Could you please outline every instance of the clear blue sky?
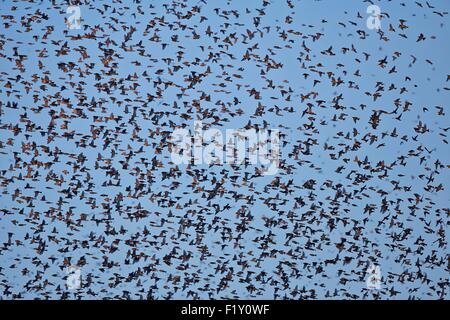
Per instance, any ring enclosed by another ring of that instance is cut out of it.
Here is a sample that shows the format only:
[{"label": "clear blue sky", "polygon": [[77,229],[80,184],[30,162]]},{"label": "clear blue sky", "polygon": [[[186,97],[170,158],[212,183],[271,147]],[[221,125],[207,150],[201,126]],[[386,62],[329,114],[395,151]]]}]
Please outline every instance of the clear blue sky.
[{"label": "clear blue sky", "polygon": [[[436,8],[420,7],[412,1],[375,1],[383,11],[382,29],[388,41],[366,27],[366,1],[292,1],[293,9],[284,1],[273,1],[264,8],[261,1],[185,1],[187,7],[174,9],[185,14],[196,4],[202,11],[187,20],[165,12],[170,1],[145,1],[140,10],[132,0],[116,4],[106,0],[80,6],[84,30],[68,30],[64,23],[66,4],[55,8],[47,4],[0,1],[1,22],[0,93],[1,102],[0,129],[0,177],[0,298],[12,299],[1,291],[6,289],[25,298],[60,298],[64,290],[72,298],[118,298],[126,291],[135,299],[147,297],[189,299],[189,289],[202,298],[335,298],[439,298],[442,285],[448,298],[448,224],[449,148],[442,135],[450,124],[448,112],[449,35],[448,14],[443,17],[433,12],[447,12],[450,7],[449,1],[428,1]],[[199,99],[203,92],[211,97],[210,101],[201,100],[201,107],[219,117],[220,123],[212,126],[223,130],[243,127],[249,122],[279,129],[285,138],[281,158],[286,167],[276,176],[252,177],[256,167],[198,166],[206,178],[198,183],[205,191],[214,189],[213,179],[224,180],[225,193],[208,201],[208,193],[193,191],[190,170],[182,165],[180,176],[163,179],[171,166],[167,146],[156,152],[162,136],[150,137],[150,131],[169,130],[169,121],[192,128],[195,117],[201,116],[192,105],[193,99]],[[75,264],[83,256],[87,261],[81,268],[83,287],[77,291],[65,290],[65,257]],[[148,95],[158,95],[153,82],[160,78],[186,88],[192,72],[203,73],[208,66],[212,72],[179,98],[180,88],[160,85],[162,97],[148,102]],[[371,263],[381,266],[382,284],[380,291],[366,291],[366,270]],[[49,110],[72,116],[81,95],[88,97],[79,107],[87,117],[55,118],[52,141],[48,143]],[[355,156],[362,160],[367,156],[373,169],[381,161],[393,166],[387,178],[378,178],[384,171],[372,172],[356,165]],[[150,169],[154,157],[164,165],[151,171],[153,182],[144,181],[143,193],[134,193],[137,175]],[[263,61],[266,55],[284,67],[267,71],[257,57],[241,62],[246,51],[256,44],[254,51]],[[382,114],[380,125],[374,130],[368,122],[374,110],[393,111],[398,97],[402,104],[397,115]],[[301,66],[318,68],[318,63],[345,82],[333,87],[326,73],[321,77]],[[316,132],[304,129],[308,116],[301,117],[309,102],[314,104]],[[109,39],[116,55],[107,68],[102,62],[104,53],[98,47]],[[316,140],[309,155],[299,154],[298,161],[289,154],[310,138]],[[352,145],[358,139],[362,148],[344,154],[349,161],[331,159],[329,155]],[[109,93],[99,91],[95,85],[127,78],[136,74],[137,80],[125,80]],[[271,184],[274,179],[294,182],[289,195]],[[97,39],[72,39],[98,26]],[[120,47],[130,27],[137,28],[125,46],[135,48],[131,52]],[[384,83],[383,95],[376,101],[366,93],[375,93],[378,81]],[[130,220],[138,205],[149,213],[145,218]],[[27,57],[23,62],[25,72],[18,70],[14,50]],[[243,234],[237,227],[245,220],[238,210],[252,215]],[[425,191],[429,174],[435,179],[429,184],[444,187],[443,191]],[[134,261],[126,254],[134,249],[149,258]],[[234,117],[219,110],[228,102],[230,113],[242,108],[243,114]],[[238,42],[227,47],[221,40],[235,32]],[[353,185],[356,173],[371,175],[365,183]],[[87,219],[76,226],[63,220],[70,211],[74,224],[84,213]],[[302,186],[310,179],[315,180],[314,197]],[[334,110],[332,100],[342,93],[342,110]],[[36,143],[38,154],[22,150],[25,143]],[[215,290],[228,273],[233,275],[225,289]],[[421,121],[430,129],[423,135],[413,131]],[[260,117],[252,117],[260,101],[267,111]],[[346,202],[343,196],[335,203],[336,189],[352,195]],[[157,123],[151,120],[150,110],[165,113]],[[315,90],[318,97],[301,102],[300,96]],[[261,92],[261,100],[255,100],[246,90],[253,88]],[[93,122],[111,115],[123,117],[119,121]],[[108,160],[121,179],[107,175]],[[379,137],[373,144],[361,140],[368,133]],[[75,63],[75,69],[65,72],[57,65]],[[122,208],[118,210],[112,200],[122,193]],[[54,56],[67,41],[68,55]],[[445,245],[439,246],[438,229],[443,227]],[[247,30],[256,31],[254,38],[242,43]],[[40,174],[35,178],[26,178],[28,166]],[[37,168],[32,161],[50,162],[49,168]],[[279,89],[290,90],[291,100],[286,102]],[[293,108],[293,112],[269,112],[270,108]],[[49,19],[30,19],[29,28],[20,22],[45,14]],[[186,265],[179,258],[189,251],[193,255]],[[144,31],[151,20],[163,16],[152,29]],[[413,105],[397,120],[406,100]],[[268,88],[261,70],[273,81],[274,88]],[[37,254],[38,241],[45,241],[45,251]],[[260,19],[261,38],[253,21],[257,15]],[[380,211],[383,198],[390,204],[387,212]],[[12,197],[16,190],[33,202]],[[236,194],[255,198],[253,202],[232,197]],[[27,121],[41,128],[26,132]],[[410,233],[403,240],[392,240],[406,230]],[[171,251],[175,257],[168,265],[163,260]],[[100,131],[91,147],[93,126]],[[86,160],[75,173],[80,153]],[[239,16],[221,14],[220,10],[234,10]],[[408,28],[401,32],[399,19],[405,19]],[[85,50],[89,56],[84,61],[76,48]],[[208,25],[220,40],[206,35]],[[18,109],[6,108],[7,102],[18,102]],[[434,173],[437,159],[446,167]],[[194,118],[187,121],[179,116],[186,111]],[[128,168],[122,167],[131,149],[134,153],[128,161]],[[363,210],[368,204],[375,208],[371,215]],[[333,218],[337,228],[328,229],[329,218]],[[75,132],[74,140],[63,137],[66,132]],[[344,238],[345,244],[342,252],[335,246]],[[116,277],[121,277],[120,285],[109,287]],[[23,130],[15,136],[11,128],[16,125]],[[156,198],[176,201],[172,207]],[[104,267],[104,255],[115,265]],[[53,82],[42,87],[45,74]],[[260,245],[271,235],[267,250]],[[386,69],[377,64],[387,56]],[[93,108],[90,100],[105,101]],[[439,115],[436,106],[444,107],[445,115]],[[277,221],[276,226],[267,225],[267,218]],[[425,283],[418,277],[418,271],[430,281]],[[355,228],[360,227],[361,235],[355,240]],[[323,34],[317,42],[311,39],[317,33]],[[323,54],[332,45],[333,56]],[[91,71],[80,76],[76,68]],[[8,233],[12,233],[12,244],[7,246]],[[338,256],[337,264],[324,263]],[[358,136],[344,139],[356,129]],[[183,281],[193,282],[183,291]],[[415,41],[422,32],[426,41]],[[351,80],[360,89],[348,88]],[[85,137],[86,147],[76,146]],[[146,54],[139,55],[139,41]],[[184,52],[180,63],[177,59],[178,51]],[[265,280],[255,278],[264,270]],[[353,46],[357,52],[341,52]],[[172,74],[174,64],[183,67]],[[156,32],[161,42],[151,41]],[[324,149],[324,144],[335,147],[333,151]],[[206,60],[212,51],[217,59]],[[174,61],[168,66],[164,61],[167,57]],[[313,78],[322,81],[313,88]],[[72,104],[71,108],[60,101],[65,99]],[[242,262],[248,262],[248,268],[242,271]],[[419,237],[425,242],[423,246],[416,244]],[[181,282],[168,281],[178,275]],[[324,100],[323,108],[317,105],[317,100]],[[44,286],[40,291],[26,287]],[[311,52],[304,52],[303,40]],[[107,74],[115,62],[114,74]],[[125,242],[134,237],[136,245]],[[356,31],[366,32],[365,40]],[[112,142],[104,149],[105,138]],[[294,230],[298,234],[287,243]],[[398,137],[390,136],[395,127]],[[41,148],[49,147],[53,156]],[[423,199],[417,204],[415,193]],[[334,189],[325,185],[332,180]],[[279,36],[287,32],[287,41]],[[397,73],[389,73],[395,64]],[[118,234],[107,233],[113,227]],[[251,294],[249,284],[257,288]],[[235,247],[237,234],[242,237]],[[294,291],[305,289],[302,296]],[[209,251],[202,255],[204,244]],[[371,54],[367,62],[363,53]],[[233,105],[235,96],[241,103]],[[255,9],[264,9],[264,16]],[[4,87],[10,81],[12,89]],[[43,39],[51,26],[53,30]],[[137,82],[136,90],[129,90]]]}]

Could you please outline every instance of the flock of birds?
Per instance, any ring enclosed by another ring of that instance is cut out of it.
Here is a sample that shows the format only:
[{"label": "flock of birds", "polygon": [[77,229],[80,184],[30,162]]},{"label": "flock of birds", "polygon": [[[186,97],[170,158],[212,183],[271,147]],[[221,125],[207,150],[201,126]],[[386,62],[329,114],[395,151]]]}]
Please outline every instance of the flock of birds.
[{"label": "flock of birds", "polygon": [[[0,299],[446,299],[450,296],[448,241],[449,233],[449,118],[447,108],[450,74],[448,68],[448,1],[316,1],[296,0],[214,1],[210,0],[124,1],[33,1],[1,1],[0,11]],[[282,144],[278,173],[265,176],[258,164],[175,165],[171,160],[170,133],[179,128],[191,129],[195,120],[207,128],[279,129]],[[368,5],[380,5],[381,29],[372,30],[366,26]],[[80,6],[81,29],[68,28],[67,6]],[[374,289],[367,286],[368,268],[379,266],[380,286]],[[80,287],[70,288],[67,284],[69,266],[80,269]]]}]

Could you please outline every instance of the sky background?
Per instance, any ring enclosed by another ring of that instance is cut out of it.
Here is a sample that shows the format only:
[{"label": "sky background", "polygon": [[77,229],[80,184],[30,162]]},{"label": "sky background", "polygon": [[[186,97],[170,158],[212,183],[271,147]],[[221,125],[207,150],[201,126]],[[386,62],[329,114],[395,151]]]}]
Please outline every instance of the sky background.
[{"label": "sky background", "polygon": [[[246,34],[247,29],[254,30],[253,18],[263,1],[186,1],[187,8],[176,8],[184,12],[197,4],[208,21],[201,23],[198,15],[181,22],[192,27],[201,38],[192,39],[192,30],[172,30],[167,26],[178,18],[165,12],[168,1],[149,1],[142,5],[144,14],[137,14],[137,4],[132,1],[117,3],[100,1],[80,5],[83,26],[102,26],[97,39],[72,40],[70,36],[85,33],[83,29],[70,31],[64,23],[66,4],[62,1],[57,8],[49,3],[0,2],[0,15],[13,15],[16,22],[1,26],[0,95],[2,110],[0,117],[0,167],[2,180],[0,186],[0,245],[8,242],[8,232],[23,242],[22,246],[4,245],[0,250],[0,298],[11,299],[1,288],[26,298],[59,298],[66,292],[68,298],[163,298],[190,299],[187,293],[190,289],[201,298],[277,299],[282,298],[360,298],[431,299],[449,296],[449,264],[447,244],[439,246],[437,234],[426,229],[436,230],[443,224],[447,243],[449,233],[448,220],[449,148],[439,133],[450,125],[448,109],[449,40],[448,15],[442,17],[409,1],[374,1],[384,14],[381,29],[390,40],[382,41],[376,31],[366,27],[366,1],[293,1],[295,8],[289,8],[285,1],[271,1],[261,19],[261,31],[266,25],[272,28],[245,45],[239,42],[225,50],[236,57],[234,61],[223,54],[217,62],[189,66],[171,75],[162,59],[175,56],[182,49],[184,60],[207,59],[209,45],[215,53],[225,49],[205,34],[208,26],[217,31],[228,21],[227,33]],[[220,180],[225,169],[238,177],[235,184],[228,178],[223,186],[228,192],[209,201],[202,192],[193,192],[188,167],[181,165],[181,176],[165,179],[163,173],[170,168],[170,153],[166,147],[158,154],[153,143],[159,144],[161,137],[150,138],[149,130],[164,129],[169,120],[192,129],[194,121],[182,119],[180,114],[189,110],[192,99],[199,98],[202,91],[212,96],[210,102],[202,101],[202,107],[219,115],[221,122],[211,127],[224,130],[244,127],[250,121],[279,129],[285,143],[281,150],[281,159],[291,170],[280,169],[277,176],[283,183],[292,180],[297,187],[312,179],[316,181],[315,200],[308,199],[311,190],[296,187],[289,195],[269,186],[275,176],[250,178],[253,187],[243,184],[243,177],[254,174],[255,166],[196,166],[207,178],[200,184],[207,190],[214,189],[213,177]],[[352,240],[352,221],[347,226],[340,222],[331,232],[314,206],[331,213],[336,191],[323,185],[329,179],[349,192],[362,188],[350,185],[346,176],[353,170],[362,170],[351,160],[342,172],[335,172],[344,162],[331,159],[325,143],[339,150],[348,142],[337,134],[351,132],[354,127],[363,134],[397,131],[398,137],[388,136],[345,156],[351,159],[368,157],[373,167],[380,161],[390,164],[421,146],[433,152],[420,154],[427,159],[421,164],[419,157],[409,157],[405,166],[394,166],[386,179],[373,178],[367,181],[366,197],[354,197],[336,207],[337,220],[358,221],[364,239]],[[94,75],[109,70],[101,64],[99,44],[108,38],[120,45],[126,33],[112,16],[138,29],[127,45],[143,44],[147,57],[114,47],[122,59],[116,59],[116,79],[139,75],[137,90],[112,89],[109,95],[96,89],[96,82],[107,82],[111,77],[103,74],[101,81],[96,81]],[[46,132],[50,121],[49,110],[71,114],[70,108],[56,102],[38,113],[32,110],[44,104],[43,96],[59,93],[76,107],[80,93],[67,82],[82,83],[85,105],[79,105],[88,116],[68,118],[67,129],[60,129],[65,119],[55,119],[57,137],[48,144],[47,133],[22,131],[16,137],[7,125],[25,127],[21,114]],[[318,140],[308,156],[300,154],[298,161],[290,155],[294,146],[308,138],[306,131],[299,128],[310,121],[300,115],[308,102],[301,103],[300,96],[314,90],[327,107],[314,109],[318,131],[311,137]],[[291,101],[284,100],[279,90],[268,88],[256,61],[240,61],[246,49],[256,43],[262,59],[271,49],[277,54],[269,57],[283,64],[282,68],[270,70],[268,76],[274,83],[292,88]],[[303,78],[304,40],[307,45],[312,63],[320,63],[347,82],[334,88],[325,78],[313,88],[311,79]],[[156,157],[164,166],[152,171],[154,181],[145,185],[146,195],[124,197],[121,210],[117,210],[112,200],[120,193],[127,195],[135,185],[136,175],[130,168],[137,167],[146,172],[148,162]],[[203,72],[208,65],[213,73],[179,99],[179,88],[171,87],[163,90],[161,99],[146,100],[157,91],[152,82],[160,79],[187,86],[184,79],[191,71]],[[383,115],[379,126],[374,130],[368,122],[373,110],[393,111],[396,98],[412,102],[411,111],[403,114],[400,122],[390,115]],[[65,289],[67,274],[63,260],[69,256],[73,265],[83,256],[87,263],[80,267],[83,286],[77,290]],[[224,64],[228,74],[239,73],[243,79],[234,81],[261,90],[262,98],[258,101],[229,82],[220,93]],[[44,69],[56,85],[40,92],[40,83],[32,83],[29,94],[15,79],[17,74],[31,83],[33,73],[42,76]],[[18,178],[27,174],[27,166],[13,168],[16,154],[24,164],[35,160],[52,163],[51,168],[35,169],[41,174],[34,179]],[[253,217],[238,246],[222,237],[238,235],[236,227],[243,219],[235,212],[241,208]],[[366,290],[366,270],[372,264],[379,265],[383,279],[380,290]],[[167,47],[149,40],[154,31],[144,35],[145,25],[152,19],[164,15],[166,19],[158,34]],[[232,101],[237,97],[245,114],[234,117],[221,113],[217,101]],[[81,77],[73,70],[71,80],[57,65],[72,62],[82,68],[93,62],[92,74]],[[437,159],[446,166],[435,175],[432,185],[443,185],[444,191],[425,192],[426,178]],[[28,141],[62,151],[57,160],[45,152],[23,152],[22,144]],[[277,26],[302,32],[306,36],[322,32],[319,42],[290,35],[291,43],[283,40]],[[150,259],[126,263],[131,246],[124,242],[133,237],[140,239],[135,251],[145,253]],[[262,254],[261,237],[274,234],[268,250],[278,250],[278,254],[264,258],[257,264],[250,259]],[[94,146],[81,148],[75,143],[85,136],[91,136],[91,125],[103,126]],[[188,269],[180,270],[181,261],[175,259],[171,265],[164,264],[163,258],[172,251],[177,256],[192,251]],[[294,108],[295,112],[266,113],[261,117],[251,117],[259,102],[267,107]],[[117,180],[105,175],[104,162],[97,160],[99,155],[111,159],[111,165],[120,172],[120,185],[115,186]],[[248,292],[247,271],[257,274],[262,270],[273,280],[263,283],[252,279],[256,292]],[[49,19],[32,21],[28,33],[20,23],[20,17],[34,14],[38,9]],[[119,238],[118,250],[106,254],[93,244],[102,236],[107,245]],[[88,217],[80,226],[74,226],[56,217],[72,211],[74,221],[84,214]],[[387,212],[379,211],[382,197],[395,201],[401,199],[398,215],[392,204]],[[28,233],[47,242],[45,251],[37,255],[36,244],[24,239]],[[151,121],[150,110],[174,112],[174,101],[181,108],[177,114],[166,114],[158,121]],[[182,209],[149,200],[150,195],[161,193],[161,198],[174,200]],[[124,152],[139,150],[147,138],[149,145],[129,159],[129,169],[123,169]],[[186,290],[168,280],[170,274],[193,281]],[[12,57],[15,49],[27,58],[24,62],[25,72],[19,71]],[[123,116],[121,123],[110,121],[97,124],[92,119],[111,114]],[[215,13],[215,8],[239,11],[240,17],[226,19]],[[411,215],[409,199],[416,193],[426,198]],[[426,243],[421,252],[409,253],[406,258],[399,258],[405,248],[417,249],[418,236]],[[382,97],[375,101],[364,92],[375,93],[377,81],[385,83]],[[332,98],[342,93],[345,110],[338,111],[331,107]],[[450,9],[450,1],[429,1],[439,13]],[[111,157],[111,147],[102,148],[106,136],[121,150],[115,158]],[[286,243],[287,234],[299,222],[303,234]],[[11,199],[16,189],[33,199],[32,204]],[[82,152],[86,171],[73,172],[73,164]],[[214,290],[229,271],[235,276],[222,291]],[[82,185],[78,194],[68,197],[62,191],[77,184],[79,180]],[[402,241],[394,243],[391,236],[410,228],[411,234]],[[139,205],[150,214],[141,219],[129,219]],[[71,50],[67,55],[55,57],[55,52],[65,41]],[[284,219],[287,227],[265,225],[266,219]],[[413,131],[420,121],[427,124],[429,132],[420,135]],[[46,177],[50,171],[66,180],[59,186]],[[203,259],[200,247],[194,243],[199,235],[203,236],[200,244],[208,246],[208,254]],[[232,199],[233,192],[254,197],[254,202]],[[407,20],[406,38],[400,37],[399,19]],[[250,265],[244,272],[235,257],[241,254]],[[394,190],[392,180],[411,187],[410,191]],[[90,57],[81,63],[78,46],[84,46]],[[88,109],[92,98],[105,101],[101,107]],[[409,90],[405,93],[387,90],[391,83]],[[343,54],[339,49],[353,45],[359,52]],[[110,227],[126,230],[125,234],[105,234]],[[349,243],[341,253],[335,245],[343,238]],[[403,272],[412,273],[411,279],[400,282],[397,276]],[[46,41],[41,38],[49,25],[55,28]],[[363,51],[371,55],[369,61],[358,64],[354,58],[364,59]],[[380,68],[376,61],[388,57],[388,67]],[[17,101],[19,109],[5,108],[7,101]],[[136,124],[142,130],[136,134],[144,140],[131,139]],[[76,139],[63,138],[64,131],[75,131]],[[370,216],[363,211],[368,203],[376,207]],[[102,265],[105,255],[116,264],[109,267]],[[103,14],[97,11],[105,2],[112,6]],[[331,46],[336,55],[326,56],[320,53]],[[307,203],[305,207],[295,208],[299,196]],[[41,214],[38,219],[29,219],[30,209]],[[288,211],[294,211],[298,221],[286,219]],[[342,111],[348,115],[344,120],[332,121]],[[283,287],[282,273],[289,277],[289,287]],[[334,265],[323,262],[337,256],[340,262]],[[434,106],[442,106],[446,115],[438,115]],[[360,90],[348,88],[349,79],[357,84]],[[265,200],[275,198],[276,208],[269,206]],[[134,119],[123,110],[138,110]],[[320,274],[313,272],[319,263],[325,270]],[[427,37],[426,41],[415,42],[421,32]],[[355,30],[364,30],[367,38],[361,39]],[[342,264],[343,256],[353,257],[350,263]],[[110,286],[116,277],[124,277],[119,284]],[[169,41],[173,34],[178,34],[179,43]],[[180,237],[178,232],[182,223],[188,223]],[[430,283],[417,278],[418,269]],[[399,225],[388,225],[394,214]],[[4,87],[7,81],[14,82],[11,91]],[[294,17],[291,24],[284,23],[287,15]],[[133,274],[151,268],[136,279]],[[400,52],[401,56],[393,61],[393,52]],[[380,188],[388,192],[383,197],[377,192]],[[296,259],[286,253],[290,250],[296,252]],[[437,263],[429,262],[428,256],[435,256]],[[170,190],[173,180],[181,185]],[[38,59],[44,63],[43,70],[39,70]],[[395,64],[397,73],[387,73]],[[165,237],[156,237],[163,230],[167,231]],[[5,143],[11,138],[15,139],[13,146]],[[47,56],[37,58],[44,48]],[[391,23],[397,32],[388,32]],[[330,241],[319,240],[323,233]],[[309,239],[318,240],[309,248]],[[145,70],[151,82],[141,75]],[[362,77],[352,76],[357,69]],[[352,116],[362,119],[354,124]],[[102,204],[110,204],[109,213]],[[40,232],[36,231],[40,223],[44,223]],[[320,220],[311,223],[312,215]],[[292,293],[297,290],[306,290],[301,294]],[[322,119],[328,125],[317,125]],[[86,199],[79,198],[82,189]],[[144,227],[150,234],[144,238]],[[63,83],[68,89],[59,91]],[[399,138],[408,135],[408,142]],[[222,209],[217,213],[212,205]],[[216,273],[217,265],[224,269]],[[24,267],[30,272],[23,276]]]}]

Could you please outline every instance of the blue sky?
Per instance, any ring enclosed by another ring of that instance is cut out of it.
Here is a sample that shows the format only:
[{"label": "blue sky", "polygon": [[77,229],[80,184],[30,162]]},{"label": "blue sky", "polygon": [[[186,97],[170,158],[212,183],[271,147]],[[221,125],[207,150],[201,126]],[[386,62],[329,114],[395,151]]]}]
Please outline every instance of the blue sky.
[{"label": "blue sky", "polygon": [[[166,298],[191,299],[190,290],[199,298],[279,299],[320,298],[448,298],[448,218],[449,150],[443,135],[450,122],[448,116],[448,17],[432,13],[449,11],[449,1],[429,1],[436,8],[420,7],[413,2],[375,1],[383,13],[381,29],[388,41],[366,26],[366,1],[292,1],[294,9],[284,1],[273,1],[264,8],[262,1],[185,1],[186,7],[177,6],[174,10],[186,13],[194,6],[200,6],[201,12],[183,20],[165,11],[168,1],[146,2],[140,10],[132,0],[116,4],[103,1],[80,5],[83,29],[69,31],[64,21],[67,4],[58,6],[3,1],[0,6],[3,24],[1,29],[0,90],[2,109],[0,120],[0,170],[4,170],[0,185],[0,243],[7,243],[9,232],[24,245],[9,244],[0,249],[0,286],[24,298],[60,298],[65,291],[69,298],[117,298],[121,297],[162,299]],[[285,141],[280,154],[284,165],[276,176],[254,176],[255,166],[179,166],[179,176],[165,177],[171,167],[169,151],[161,136],[151,132],[170,130],[169,121],[193,129],[194,118],[210,124],[192,104],[204,93],[211,96],[210,101],[201,100],[201,108],[221,118],[213,127],[222,130],[246,127],[248,122],[281,130]],[[87,260],[81,269],[83,287],[74,291],[66,289],[66,257],[75,265],[82,256]],[[366,290],[366,269],[372,264],[379,265],[383,279],[380,291]],[[225,193],[208,201],[208,193],[192,188],[192,170],[200,170],[198,187],[211,191],[223,177]],[[356,164],[355,157],[362,160],[367,157],[372,169],[382,161],[390,168],[387,178]],[[398,115],[383,114],[376,130],[368,123],[373,112],[395,110],[394,100],[400,99],[401,106]],[[186,80],[194,72],[203,73],[208,66],[212,72],[190,89]],[[108,67],[102,63],[106,41],[115,41],[108,46],[117,54]],[[306,142],[315,141],[309,153],[293,158],[292,151]],[[305,128],[311,121],[302,115],[308,103],[313,104],[315,130]],[[358,140],[362,146],[333,161],[330,155],[351,146]],[[31,20],[28,32],[20,18],[44,13],[49,18]],[[281,183],[294,181],[289,194],[271,184],[278,178]],[[284,67],[267,70],[261,61],[267,56]],[[96,39],[75,40],[73,36],[84,34],[97,27]],[[137,29],[125,46],[134,49],[125,51],[121,44],[131,26]],[[98,90],[97,83],[119,83],[109,93]],[[14,50],[25,56],[23,73],[17,68]],[[142,219],[129,219],[139,206],[149,213]],[[239,41],[227,47],[221,40],[234,32]],[[345,84],[333,87],[325,72],[331,72]],[[256,57],[244,62],[241,57],[254,45]],[[421,121],[430,129],[424,135],[413,131]],[[252,117],[259,102],[265,106],[264,116]],[[144,172],[142,192],[134,192],[137,179]],[[377,83],[385,84],[381,98],[374,100]],[[317,181],[313,193],[302,186],[310,179]],[[233,275],[225,289],[216,290],[227,274]],[[246,91],[253,88],[261,92],[261,100],[256,100]],[[74,64],[75,68],[66,72],[57,67],[59,63]],[[25,143],[36,143],[38,152],[23,150]],[[66,41],[69,54],[54,56]],[[301,96],[315,91],[318,97],[301,102]],[[153,84],[159,79],[175,83],[178,87]],[[342,94],[339,111],[333,107],[333,98]],[[439,246],[438,228],[444,228],[444,245]],[[133,262],[127,254],[133,251],[144,258]],[[48,130],[52,111],[61,116],[54,118],[54,129]],[[27,120],[41,128],[25,132]],[[113,200],[123,194],[122,208],[116,208]],[[256,31],[254,39],[243,40],[247,30]],[[45,250],[38,255],[34,249],[45,240]],[[45,73],[54,84],[41,87]],[[412,106],[396,120],[407,100]],[[371,144],[362,139],[374,134],[378,140]],[[390,203],[387,212],[380,210],[383,199]],[[6,108],[6,102],[18,102],[18,109]],[[325,73],[321,78],[310,70],[322,68]],[[12,199],[16,189],[27,199]],[[400,19],[406,20],[407,30],[399,30]],[[77,49],[85,50],[90,57],[83,60]],[[36,178],[24,178],[30,166]],[[443,192],[425,188],[442,184]],[[174,257],[170,265],[162,261],[171,253]],[[180,257],[190,252],[192,256],[186,264]],[[363,210],[368,204],[375,208],[371,215]],[[329,218],[337,223],[333,231],[328,228]],[[292,91],[290,102],[280,91]],[[152,169],[152,158],[164,165]],[[365,183],[352,183],[358,173]],[[15,136],[12,128],[16,125],[23,130]],[[387,56],[386,69],[377,64]],[[392,239],[409,231],[403,241]],[[181,113],[192,115],[192,121],[181,118]],[[264,270],[267,281],[255,277]],[[208,26],[216,33],[212,37],[206,35]],[[335,56],[322,53],[331,46]],[[335,245],[346,240],[341,253]],[[445,115],[439,115],[436,106],[444,107]],[[23,81],[28,81],[31,89],[27,94]],[[105,255],[113,265],[102,265]],[[105,13],[99,12],[107,2],[110,6]],[[157,112],[163,112],[159,121],[152,117]],[[254,17],[260,17],[260,26],[254,26]],[[105,121],[111,114],[122,119]],[[144,32],[152,18],[155,26]],[[339,257],[336,265],[324,262]],[[317,32],[322,34],[318,41],[311,39]],[[37,168],[35,161],[51,165]],[[416,42],[421,32],[427,40]],[[437,159],[444,167],[435,171]],[[54,29],[43,40],[49,25]],[[180,276],[180,283],[173,283],[173,276]],[[13,15],[15,22],[8,21],[4,16]],[[360,88],[348,88],[350,80]],[[85,116],[72,113],[78,107]],[[109,287],[118,276],[121,283]],[[73,140],[63,136],[73,131]],[[13,83],[11,90],[5,87],[7,81]],[[220,10],[239,13],[223,15]],[[244,114],[231,116],[240,108]],[[157,33],[160,42],[150,40]],[[174,59],[170,66],[162,59]],[[270,108],[282,108],[278,115]],[[271,89],[265,78],[274,81]],[[313,87],[313,78],[322,81]],[[240,232],[240,223],[249,230]],[[354,46],[356,52],[342,50]],[[220,112],[224,104],[230,112]],[[362,235],[354,239],[358,227]],[[367,33],[363,40],[357,31]],[[241,77],[226,80],[235,73]],[[416,193],[423,200],[415,203]],[[86,221],[75,222],[86,214]],[[358,136],[344,138],[356,131]],[[279,36],[287,32],[287,41]],[[397,73],[389,73],[395,64]],[[398,136],[390,136],[395,127]],[[60,102],[65,98],[72,106]],[[426,182],[431,173],[434,181]],[[325,144],[336,149],[325,150]],[[417,244],[419,236],[425,244]],[[104,147],[106,138],[112,142]]]}]

